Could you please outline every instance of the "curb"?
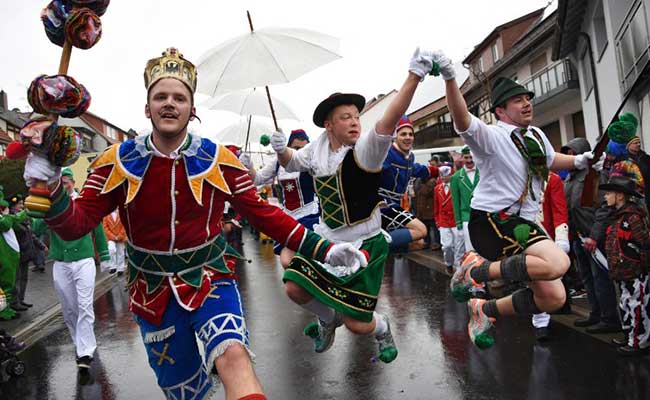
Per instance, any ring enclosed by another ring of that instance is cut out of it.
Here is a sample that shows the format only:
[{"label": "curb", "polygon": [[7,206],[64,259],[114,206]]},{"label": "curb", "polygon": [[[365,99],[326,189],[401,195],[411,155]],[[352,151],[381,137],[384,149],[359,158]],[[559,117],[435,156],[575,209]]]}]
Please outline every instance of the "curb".
[{"label": "curb", "polygon": [[[26,347],[23,351],[35,344],[39,340],[46,336],[51,332],[45,328],[53,322],[62,317],[61,310],[61,303],[57,303],[50,307],[20,330],[13,334],[17,339],[26,343]],[[112,289],[119,281],[116,275],[108,275],[108,274],[96,281],[94,295],[94,301]]]}]

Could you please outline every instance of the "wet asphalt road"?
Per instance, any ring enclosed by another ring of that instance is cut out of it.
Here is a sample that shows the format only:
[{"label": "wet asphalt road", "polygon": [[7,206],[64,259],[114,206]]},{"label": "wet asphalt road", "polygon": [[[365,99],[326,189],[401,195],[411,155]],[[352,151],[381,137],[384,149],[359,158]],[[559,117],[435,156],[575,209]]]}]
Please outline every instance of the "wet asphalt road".
[{"label": "wet asphalt road", "polygon": [[[569,399],[650,399],[650,357],[633,360],[620,359],[609,345],[558,324],[553,325],[554,340],[546,345],[536,345],[528,320],[500,319],[496,332],[497,344],[491,350],[479,351],[472,346],[466,334],[467,310],[448,295],[448,278],[429,269],[400,259],[387,265],[378,310],[389,315],[399,351],[398,359],[389,365],[371,362],[377,348],[373,339],[353,335],[343,329],[338,329],[335,346],[325,354],[314,354],[311,340],[302,335],[302,328],[312,317],[285,298],[281,281],[282,271],[272,252],[272,247],[247,239],[245,249],[254,263],[240,266],[239,278],[253,350],[257,354],[256,369],[269,399]],[[122,287],[116,287],[95,303],[98,350],[89,380],[80,379],[76,371],[73,346],[61,321],[48,328],[52,333],[20,355],[27,365],[27,374],[0,386],[0,399],[161,399],[162,395],[148,366],[138,330],[127,308],[127,296]]]}]

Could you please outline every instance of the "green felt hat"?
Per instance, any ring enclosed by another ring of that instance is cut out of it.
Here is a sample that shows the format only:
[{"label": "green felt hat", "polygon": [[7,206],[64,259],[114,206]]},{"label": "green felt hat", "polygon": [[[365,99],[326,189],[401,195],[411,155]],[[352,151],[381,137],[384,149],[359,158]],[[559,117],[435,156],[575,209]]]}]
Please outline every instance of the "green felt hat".
[{"label": "green felt hat", "polygon": [[501,77],[497,78],[492,86],[491,95],[491,106],[490,111],[494,113],[497,107],[504,105],[507,100],[512,97],[518,95],[527,94],[531,99],[535,96],[534,92],[530,91],[525,87],[509,78]]},{"label": "green felt hat", "polygon": [[61,175],[63,176],[67,176],[74,179],[74,176],[72,170],[69,168],[65,168],[61,171]]},{"label": "green felt hat", "polygon": [[467,146],[463,146],[465,147],[461,148],[460,153],[463,154],[470,154],[470,148]]}]

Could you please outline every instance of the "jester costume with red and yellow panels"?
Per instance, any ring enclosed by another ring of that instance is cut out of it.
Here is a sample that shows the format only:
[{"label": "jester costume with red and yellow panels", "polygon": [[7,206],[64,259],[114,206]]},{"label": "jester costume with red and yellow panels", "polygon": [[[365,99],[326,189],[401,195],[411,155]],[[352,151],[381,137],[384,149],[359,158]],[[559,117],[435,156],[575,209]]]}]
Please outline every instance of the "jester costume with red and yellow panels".
[{"label": "jester costume with red and yellow panels", "polygon": [[[186,145],[177,159],[155,156],[149,144],[149,136],[138,138],[109,148],[92,163],[93,171],[88,178],[78,199],[71,202],[61,191],[47,217],[48,224],[64,239],[72,239],[85,233],[101,222],[102,218],[117,207],[128,235],[130,304],[132,311],[146,320],[155,323],[164,311],[168,299],[174,294],[177,301],[190,310],[199,307],[207,294],[210,280],[232,274],[225,266],[220,251],[221,219],[225,201],[229,201],[254,224],[296,251],[306,233],[305,229],[289,216],[259,198],[246,169],[233,154],[224,147],[193,135],[188,135]],[[149,272],[175,272],[174,276],[167,277]],[[164,265],[171,258],[183,265]]]}]

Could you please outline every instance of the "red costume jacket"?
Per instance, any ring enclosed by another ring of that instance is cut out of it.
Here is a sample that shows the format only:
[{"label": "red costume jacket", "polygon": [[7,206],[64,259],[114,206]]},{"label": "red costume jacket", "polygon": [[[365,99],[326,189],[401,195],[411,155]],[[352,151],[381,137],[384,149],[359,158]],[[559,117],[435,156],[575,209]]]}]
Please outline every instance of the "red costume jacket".
[{"label": "red costume jacket", "polygon": [[546,184],[543,196],[542,213],[538,220],[549,235],[551,239],[555,240],[557,235],[559,239],[568,240],[568,211],[564,189],[563,182],[559,175],[554,172],[549,172],[549,178]]},{"label": "red costume jacket", "polygon": [[436,224],[439,228],[454,228],[457,226],[455,221],[451,189],[449,185],[447,193],[444,192],[444,185],[441,181],[434,189],[434,217]]},{"label": "red costume jacket", "polygon": [[[158,324],[172,294],[183,308],[193,310],[199,308],[210,289],[210,281],[225,277],[233,277],[232,262],[225,262],[226,246],[221,233],[224,202],[228,201],[255,226],[291,249],[314,255],[315,259],[322,259],[331,246],[328,241],[312,239],[320,239],[278,208],[270,205],[259,197],[246,169],[229,150],[206,139],[188,134],[187,140],[176,159],[159,156],[152,149],[149,136],[141,137],[110,147],[93,162],[91,172],[78,198],[72,202],[60,188],[53,193],[53,205],[46,218],[47,224],[65,240],[71,240],[82,236],[102,221],[103,217],[117,208],[128,237],[127,251],[129,256],[128,283],[130,294],[130,307],[133,312],[154,324]],[[313,246],[308,249],[300,246],[311,241]]]}]

